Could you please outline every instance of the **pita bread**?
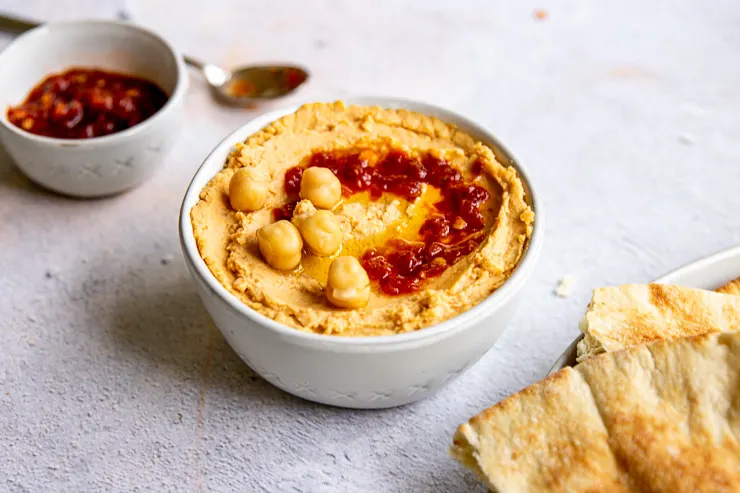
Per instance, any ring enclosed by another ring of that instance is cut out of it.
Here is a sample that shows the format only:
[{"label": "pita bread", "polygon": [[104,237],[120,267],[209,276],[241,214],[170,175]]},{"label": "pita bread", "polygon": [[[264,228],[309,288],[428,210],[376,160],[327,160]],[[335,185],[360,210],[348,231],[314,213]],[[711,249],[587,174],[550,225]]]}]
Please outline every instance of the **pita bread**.
[{"label": "pita bread", "polygon": [[458,428],[451,451],[453,457],[472,470],[495,492],[554,492],[597,491],[607,493],[628,492],[618,465],[608,446],[607,433],[588,385],[580,373],[570,367],[559,372],[507,399],[483,412]]},{"label": "pita bread", "polygon": [[727,294],[740,295],[740,278],[738,278],[717,289],[717,292]]},{"label": "pita bread", "polygon": [[740,491],[740,334],[709,334],[675,341],[660,341],[614,353],[602,354],[572,368],[566,368],[491,407],[458,428],[451,451],[452,456],[475,471],[495,493],[607,493],[618,492],[669,493],[727,493]]},{"label": "pita bread", "polygon": [[578,362],[600,353],[616,351],[629,347],[660,339],[672,339],[714,332],[733,332],[740,329],[740,297],[704,290],[667,285],[651,284],[645,285],[632,284],[620,286],[596,289],[580,325],[584,338],[578,345]]}]

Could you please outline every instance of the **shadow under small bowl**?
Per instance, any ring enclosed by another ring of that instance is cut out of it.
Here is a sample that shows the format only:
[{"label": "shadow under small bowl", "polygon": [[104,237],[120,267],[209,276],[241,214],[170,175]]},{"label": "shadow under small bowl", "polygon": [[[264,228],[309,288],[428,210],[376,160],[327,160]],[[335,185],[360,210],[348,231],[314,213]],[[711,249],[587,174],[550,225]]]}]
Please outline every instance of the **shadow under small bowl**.
[{"label": "shadow under small bowl", "polygon": [[321,403],[350,408],[385,408],[406,404],[429,396],[459,376],[489,350],[507,326],[521,297],[522,290],[533,271],[541,249],[544,227],[542,210],[527,174],[495,137],[481,126],[448,110],[417,102],[386,98],[349,98],[346,103],[394,108],[402,108],[437,117],[458,127],[492,148],[501,163],[514,167],[523,181],[529,202],[537,214],[533,234],[523,258],[511,277],[495,292],[476,306],[449,320],[414,332],[388,336],[354,338],[307,333],[278,323],[249,308],[227,290],[212,274],[199,254],[190,219],[191,208],[198,202],[201,189],[222,169],[227,157],[237,144],[275,120],[297,110],[297,105],[277,110],[256,118],[226,137],[205,160],[193,179],[185,195],[180,214],[180,239],[186,262],[205,307],[231,346],[246,363],[266,380],[281,389],[302,398]]},{"label": "shadow under small bowl", "polygon": [[[19,168],[33,181],[46,188],[63,194],[80,197],[96,197],[118,193],[137,186],[153,174],[175,142],[184,118],[184,97],[188,84],[187,73],[181,56],[168,42],[153,32],[127,23],[91,20],[46,24],[21,35],[0,53],[0,140]],[[13,125],[7,118],[8,107],[22,103],[33,87],[49,75],[62,72],[71,68],[94,68],[137,76],[155,82],[169,97],[165,106],[145,121],[121,132],[89,139],[62,139],[35,135]]]}]

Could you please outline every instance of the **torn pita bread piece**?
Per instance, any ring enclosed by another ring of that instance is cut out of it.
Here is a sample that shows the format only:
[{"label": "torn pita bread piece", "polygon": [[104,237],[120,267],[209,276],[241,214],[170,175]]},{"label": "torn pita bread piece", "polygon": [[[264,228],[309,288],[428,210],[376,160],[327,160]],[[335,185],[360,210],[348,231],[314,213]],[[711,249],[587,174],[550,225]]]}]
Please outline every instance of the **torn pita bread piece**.
[{"label": "torn pita bread piece", "polygon": [[452,456],[472,470],[496,493],[615,493],[619,492],[680,493],[740,492],[740,334],[708,334],[670,341],[660,341],[614,353],[601,354],[573,368],[568,367],[491,407],[458,428],[451,451]]},{"label": "torn pita bread piece", "polygon": [[580,373],[569,367],[522,391],[483,412],[458,428],[451,451],[453,457],[474,472],[493,492],[566,492],[587,491],[598,486],[603,492],[625,492],[630,491],[625,485],[619,466],[609,448],[607,433],[587,383]]},{"label": "torn pita bread piece", "polygon": [[579,325],[585,337],[578,344],[578,362],[600,353],[616,351],[629,347],[661,339],[673,339],[713,332],[732,332],[740,330],[740,297],[699,289],[657,284],[630,284],[620,286],[595,289],[587,310]]},{"label": "torn pita bread piece", "polygon": [[738,278],[729,282],[723,286],[717,289],[717,292],[725,294],[740,295],[740,278]]}]

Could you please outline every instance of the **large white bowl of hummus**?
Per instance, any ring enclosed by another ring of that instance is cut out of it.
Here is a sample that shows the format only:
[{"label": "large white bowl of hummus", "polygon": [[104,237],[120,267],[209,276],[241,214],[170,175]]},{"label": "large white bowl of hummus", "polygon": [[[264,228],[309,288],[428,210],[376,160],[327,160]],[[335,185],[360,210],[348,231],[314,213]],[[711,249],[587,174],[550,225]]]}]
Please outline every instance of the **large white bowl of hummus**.
[{"label": "large white bowl of hummus", "polygon": [[[185,259],[205,307],[233,349],[254,370],[276,387],[308,400],[351,408],[385,408],[409,403],[432,394],[467,370],[493,345],[508,324],[542,248],[543,213],[528,176],[510,152],[485,128],[448,110],[418,102],[385,98],[357,98],[342,102],[320,103],[284,108],[260,116],[233,132],[214,149],[195,175],[185,195],[180,216],[180,236]],[[341,229],[341,249],[334,255],[319,256],[305,249],[297,267],[288,271],[275,269],[262,255],[256,232],[282,218],[295,222],[307,207],[289,183],[306,168],[327,166],[342,182],[342,200],[330,210]],[[327,271],[337,255],[357,257],[369,274],[370,290],[361,308],[336,307],[329,300]],[[252,168],[270,184],[258,210],[235,210],[229,198],[231,180],[241,168]]]}]

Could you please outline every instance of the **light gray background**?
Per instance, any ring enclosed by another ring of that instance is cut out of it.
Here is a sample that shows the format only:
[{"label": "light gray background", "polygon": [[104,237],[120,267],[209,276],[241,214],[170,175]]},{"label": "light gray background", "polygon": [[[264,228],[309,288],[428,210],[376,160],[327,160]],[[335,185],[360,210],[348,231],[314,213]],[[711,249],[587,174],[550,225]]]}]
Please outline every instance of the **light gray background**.
[{"label": "light gray background", "polygon": [[[210,0],[206,2],[153,0],[123,1],[0,0],[0,9],[51,20],[88,16],[112,17],[124,6],[139,23],[159,30],[185,52],[228,66],[268,60],[291,60],[310,67],[315,76],[300,97],[321,99],[359,94],[401,95],[447,106],[485,123],[505,141],[530,171],[548,211],[545,249],[521,310],[501,341],[470,371],[433,398],[399,409],[376,412],[347,411],[307,403],[278,391],[254,375],[227,346],[197,299],[181,258],[176,232],[177,214],[184,189],[203,158],[224,135],[256,114],[214,105],[199,78],[193,74],[184,134],[164,167],[149,183],[127,194],[102,201],[76,201],[49,194],[32,185],[0,153],[0,492],[164,491],[484,492],[474,479],[446,455],[455,427],[485,407],[539,379],[577,333],[576,324],[594,286],[649,280],[694,259],[740,243],[740,4],[734,0],[691,1],[425,1],[339,2]],[[551,294],[559,279],[568,272],[578,277],[573,296],[564,300]],[[546,8],[550,18],[536,22],[533,10]]]}]

